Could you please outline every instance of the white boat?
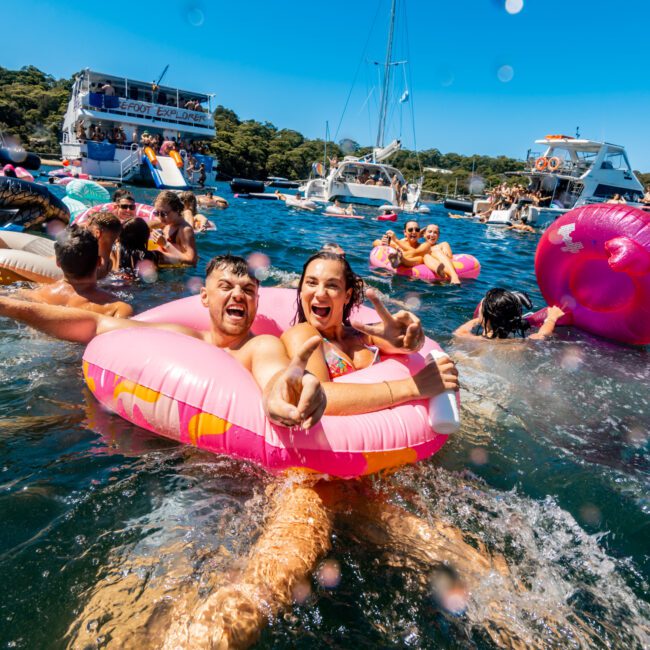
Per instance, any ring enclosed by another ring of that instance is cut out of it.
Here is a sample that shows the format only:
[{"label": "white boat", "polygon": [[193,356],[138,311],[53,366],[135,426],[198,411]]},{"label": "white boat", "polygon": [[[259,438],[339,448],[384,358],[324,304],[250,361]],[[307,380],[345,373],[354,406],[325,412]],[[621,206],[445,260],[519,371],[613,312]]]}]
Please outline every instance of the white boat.
[{"label": "white boat", "polygon": [[[627,203],[638,204],[643,196],[643,187],[636,177],[630,164],[624,146],[561,135],[549,135],[534,142],[545,147],[542,153],[528,153],[526,171],[512,173],[528,178],[528,191],[541,191],[543,200],[537,205],[525,199],[506,210],[493,211],[487,223],[507,223],[518,217],[530,225],[544,227],[572,208],[588,204],[607,202],[617,194]],[[491,207],[488,201],[475,201],[473,205],[474,215]]]},{"label": "white boat", "polygon": [[[160,188],[183,189],[197,182],[199,164],[204,163],[206,175],[214,171],[217,162],[210,156],[195,152],[201,143],[213,140],[215,132],[210,95],[203,94],[96,72],[86,69],[75,80],[67,110],[64,117],[61,147],[62,158],[72,161],[72,169],[95,178],[144,184]],[[140,144],[140,140],[145,131],[150,137],[159,136],[163,142],[175,143],[175,147],[164,148],[164,155]],[[107,137],[100,142],[88,138],[91,126],[98,127]],[[190,157],[195,159],[196,171],[189,173],[185,171]],[[122,130],[124,138],[111,138],[115,127]],[[112,92],[100,92],[106,84],[110,85]]]},{"label": "white boat", "polygon": [[[383,68],[383,82],[381,94],[379,121],[376,145],[371,153],[363,157],[345,156],[343,160],[334,165],[323,175],[313,174],[300,190],[307,199],[322,202],[338,201],[374,205],[388,205],[402,208],[407,211],[414,212],[418,211],[422,184],[422,178],[415,183],[407,183],[400,171],[396,168],[384,163],[390,156],[401,149],[401,140],[394,140],[384,147],[384,135],[391,83],[391,74],[395,66],[405,65],[407,61],[391,61],[395,20],[396,0],[392,0],[392,4],[386,58]],[[406,188],[405,201],[398,194],[398,188]],[[408,98],[408,90],[402,97]]]}]

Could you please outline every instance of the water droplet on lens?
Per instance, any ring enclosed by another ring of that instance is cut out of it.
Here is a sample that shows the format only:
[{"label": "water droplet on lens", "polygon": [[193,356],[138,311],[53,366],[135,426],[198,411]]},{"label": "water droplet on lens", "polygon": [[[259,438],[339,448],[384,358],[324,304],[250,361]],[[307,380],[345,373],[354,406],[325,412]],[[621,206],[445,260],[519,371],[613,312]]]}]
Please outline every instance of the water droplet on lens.
[{"label": "water droplet on lens", "polygon": [[325,560],[318,569],[316,577],[319,584],[323,587],[329,589],[334,589],[339,585],[341,578],[340,564],[335,560]]},{"label": "water droplet on lens", "polygon": [[197,277],[193,277],[188,280],[186,284],[187,288],[191,293],[195,295],[199,293],[202,286],[203,286],[203,281]]},{"label": "water droplet on lens", "polygon": [[413,293],[412,294],[408,294],[405,300],[405,305],[409,311],[418,311],[421,307],[421,299],[417,294]]},{"label": "water droplet on lens", "polygon": [[587,503],[581,507],[580,512],[579,510],[580,517],[584,523],[590,525],[594,526],[598,526],[601,522],[602,516],[601,512],[599,508],[593,504]]},{"label": "water droplet on lens", "polygon": [[502,65],[497,71],[497,77],[500,82],[504,83],[508,83],[513,79],[514,75],[514,69],[509,65]]},{"label": "water droplet on lens", "polygon": [[469,459],[473,464],[478,465],[485,465],[488,461],[488,452],[484,448],[478,447],[474,447],[469,453]]},{"label": "water droplet on lens", "polygon": [[512,15],[517,14],[522,11],[524,4],[524,0],[506,0],[505,4],[505,8],[508,13]]},{"label": "water droplet on lens", "polygon": [[203,25],[205,20],[204,13],[199,7],[193,7],[188,10],[187,17],[189,23],[194,27],[199,27]]},{"label": "water droplet on lens", "polygon": [[308,581],[299,581],[294,587],[292,594],[293,601],[298,604],[303,604],[309,597],[311,593],[311,587]]}]

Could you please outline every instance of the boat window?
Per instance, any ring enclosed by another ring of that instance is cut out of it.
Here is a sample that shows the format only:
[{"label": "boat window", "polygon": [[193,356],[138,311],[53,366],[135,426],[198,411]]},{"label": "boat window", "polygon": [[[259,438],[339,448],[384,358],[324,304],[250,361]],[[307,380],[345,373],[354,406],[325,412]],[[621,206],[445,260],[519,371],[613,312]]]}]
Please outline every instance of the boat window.
[{"label": "boat window", "polygon": [[624,152],[618,151],[609,151],[606,155],[601,165],[602,169],[624,170],[631,171],[630,167]]},{"label": "boat window", "polygon": [[627,188],[623,188],[611,185],[599,184],[594,191],[594,197],[600,198],[606,200],[617,194],[621,195],[627,202],[636,202],[640,201],[642,197],[642,193],[636,190]]},{"label": "boat window", "polygon": [[589,151],[583,151],[578,150],[575,153],[579,163],[583,163],[584,166],[591,166],[593,163],[597,155],[597,152]]}]

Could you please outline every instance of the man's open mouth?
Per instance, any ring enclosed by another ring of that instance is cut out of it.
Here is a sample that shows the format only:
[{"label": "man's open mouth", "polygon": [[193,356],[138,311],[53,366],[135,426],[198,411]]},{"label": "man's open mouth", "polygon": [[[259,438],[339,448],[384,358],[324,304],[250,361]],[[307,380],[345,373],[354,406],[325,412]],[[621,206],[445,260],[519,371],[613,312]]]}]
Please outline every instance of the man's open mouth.
[{"label": "man's open mouth", "polygon": [[245,315],[245,310],[243,307],[236,305],[232,305],[226,308],[226,314],[231,317],[236,318],[243,318]]},{"label": "man's open mouth", "polygon": [[330,313],[331,311],[331,307],[316,306],[312,305],[311,310],[316,316],[323,318],[327,317]]}]

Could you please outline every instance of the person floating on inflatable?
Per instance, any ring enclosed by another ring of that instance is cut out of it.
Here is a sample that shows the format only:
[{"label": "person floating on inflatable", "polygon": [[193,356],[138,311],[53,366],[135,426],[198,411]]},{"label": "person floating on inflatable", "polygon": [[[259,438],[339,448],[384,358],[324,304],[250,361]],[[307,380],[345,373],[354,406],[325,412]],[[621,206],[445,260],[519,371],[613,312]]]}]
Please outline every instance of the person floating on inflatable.
[{"label": "person floating on inflatable", "polygon": [[500,288],[493,288],[488,291],[478,307],[478,315],[455,330],[454,336],[467,338],[495,340],[499,341],[510,340],[517,337],[538,340],[544,340],[553,334],[557,321],[566,314],[563,310],[555,306],[549,307],[538,331],[528,334],[531,325],[523,314],[523,307],[528,309],[532,308],[532,303],[526,292],[510,291]]}]

